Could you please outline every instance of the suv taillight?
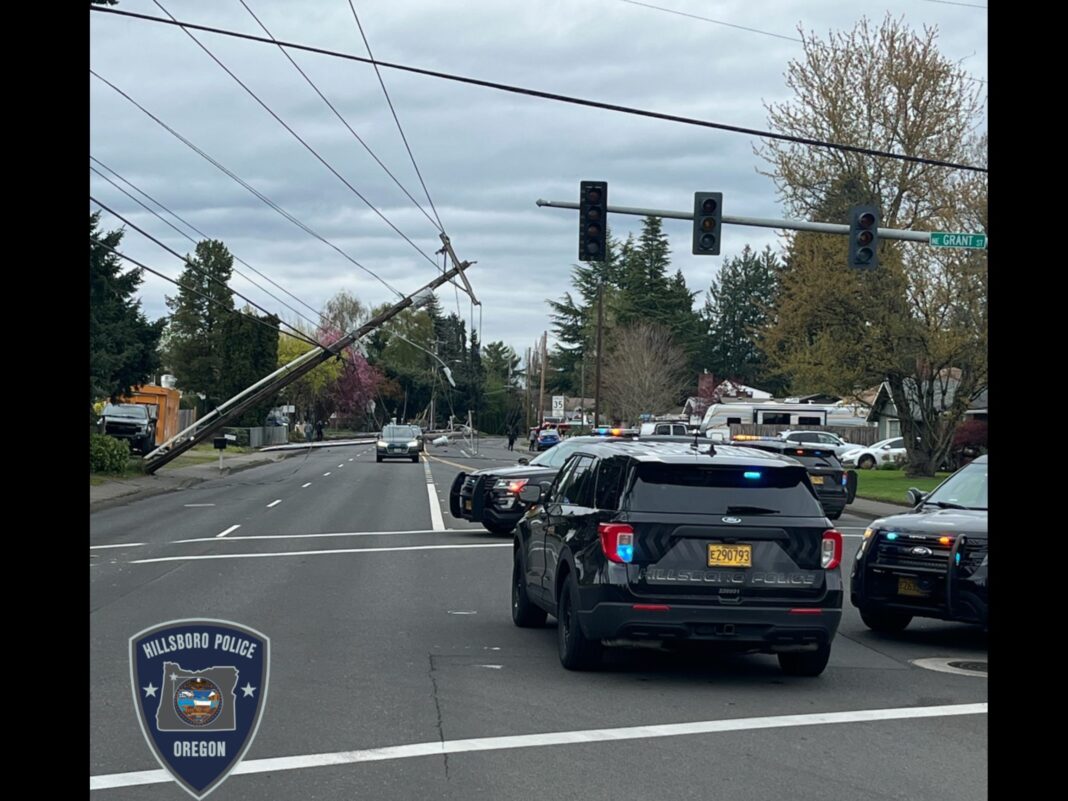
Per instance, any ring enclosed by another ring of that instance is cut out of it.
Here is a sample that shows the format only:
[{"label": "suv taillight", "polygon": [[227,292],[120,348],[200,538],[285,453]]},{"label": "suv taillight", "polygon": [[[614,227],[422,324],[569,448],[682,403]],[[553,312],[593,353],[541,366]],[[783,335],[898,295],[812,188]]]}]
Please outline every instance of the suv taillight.
[{"label": "suv taillight", "polygon": [[843,541],[842,534],[836,530],[831,529],[824,532],[821,544],[821,567],[828,570],[833,569],[840,566],[843,548]]},{"label": "suv taillight", "polygon": [[610,561],[618,563],[629,563],[633,561],[634,555],[634,532],[630,525],[623,524],[601,523],[598,527],[602,549],[605,555]]}]

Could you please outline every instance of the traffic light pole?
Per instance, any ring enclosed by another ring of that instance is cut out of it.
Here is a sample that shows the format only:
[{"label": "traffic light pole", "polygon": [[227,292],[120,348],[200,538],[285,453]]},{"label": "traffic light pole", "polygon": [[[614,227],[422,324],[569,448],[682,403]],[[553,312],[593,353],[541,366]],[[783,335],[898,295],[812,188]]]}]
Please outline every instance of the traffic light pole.
[{"label": "traffic light pole", "polygon": [[[830,234],[849,235],[850,225],[796,220],[722,215],[722,224],[805,231]],[[647,217],[651,216],[691,221],[695,218],[693,212],[618,206],[607,206],[608,213]],[[933,232],[880,228],[878,232],[880,238],[919,242],[929,244]],[[550,201],[539,199],[535,203],[540,207],[546,207],[570,209],[580,209],[580,203],[561,201]]]}]

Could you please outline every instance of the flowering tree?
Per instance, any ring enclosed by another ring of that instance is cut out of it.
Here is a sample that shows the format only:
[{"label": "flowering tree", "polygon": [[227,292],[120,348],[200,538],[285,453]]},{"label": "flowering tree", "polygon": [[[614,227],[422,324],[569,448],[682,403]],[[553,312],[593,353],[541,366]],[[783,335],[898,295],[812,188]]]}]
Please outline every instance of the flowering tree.
[{"label": "flowering tree", "polygon": [[[341,368],[335,380],[327,387],[327,391],[339,415],[355,417],[368,413],[375,398],[383,376],[374,366],[370,365],[362,352],[354,345],[350,345],[342,350]],[[332,325],[328,324],[320,327],[317,339],[324,344],[331,345],[343,337],[345,333]]]}]

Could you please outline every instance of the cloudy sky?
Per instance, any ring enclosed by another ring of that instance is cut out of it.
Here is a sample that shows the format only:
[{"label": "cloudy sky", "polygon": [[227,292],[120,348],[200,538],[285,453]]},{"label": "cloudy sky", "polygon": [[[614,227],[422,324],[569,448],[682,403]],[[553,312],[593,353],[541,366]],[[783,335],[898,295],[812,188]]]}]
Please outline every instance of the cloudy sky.
[{"label": "cloudy sky", "polygon": [[[384,80],[438,213],[461,258],[479,262],[468,274],[482,306],[483,341],[502,339],[521,353],[549,326],[547,299],[565,291],[577,253],[577,212],[536,207],[537,198],[576,201],[579,180],[607,180],[611,205],[690,210],[694,191],[723,191],[726,214],[783,217],[771,180],[761,176],[750,136],[585,108],[385,69]],[[783,76],[789,61],[801,54],[796,26],[821,33],[852,28],[863,12],[878,22],[887,11],[916,28],[938,26],[942,52],[978,79],[987,79],[986,1],[890,0],[874,5],[835,0],[650,0],[646,6],[623,0],[353,0],[376,59],[491,81],[753,128],[767,129],[765,103],[789,99]],[[436,268],[298,142],[178,27],[90,12],[91,67],[206,153],[391,285],[407,293],[429,280]],[[316,309],[342,288],[372,305],[396,296],[366,272],[274,211],[96,78],[90,76],[90,154]],[[436,229],[325,105],[275,46],[198,32],[199,39],[431,260],[440,245]],[[371,66],[291,50],[294,59],[406,189],[430,210]],[[358,55],[367,55],[348,0],[244,0],[276,38]],[[727,227],[721,257],[690,256],[690,223],[666,220],[673,266],[682,270],[698,304],[723,260],[750,245],[777,244],[775,231]],[[177,19],[259,35],[264,32],[239,0],[160,0]],[[182,254],[194,245],[91,171],[90,193]],[[123,251],[174,278],[181,272],[178,260],[131,229],[122,242]],[[177,287],[147,274],[140,295],[150,320],[167,313],[163,298]],[[290,321],[297,316],[238,276],[233,287]],[[438,291],[443,307],[471,320],[470,302],[448,286]],[[118,9],[165,17],[153,0],[120,0]],[[640,217],[611,217],[614,234],[640,230]],[[238,265],[298,310],[311,312]],[[122,224],[105,213],[106,230]],[[90,164],[130,190],[92,159]]]}]

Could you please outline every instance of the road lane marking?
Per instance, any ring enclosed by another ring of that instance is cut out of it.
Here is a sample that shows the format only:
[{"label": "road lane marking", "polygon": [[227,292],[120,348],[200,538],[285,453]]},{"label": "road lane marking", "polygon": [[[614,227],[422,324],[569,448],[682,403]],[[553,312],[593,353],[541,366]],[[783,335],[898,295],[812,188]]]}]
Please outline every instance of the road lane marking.
[{"label": "road lane marking", "polygon": [[427,454],[427,458],[435,460],[451,466],[459,468],[466,471],[474,471],[479,468],[472,467],[447,460],[440,457]]},{"label": "road lane marking", "polygon": [[281,499],[277,499],[266,506],[268,507],[266,508],[271,508],[281,503]]},{"label": "road lane marking", "polygon": [[185,504],[184,506],[187,508],[212,507],[216,505],[213,503],[195,503],[193,504]]},{"label": "road lane marking", "polygon": [[305,488],[311,485],[312,482],[308,482],[304,484],[303,484],[301,488]]},{"label": "road lane marking", "polygon": [[302,551],[225,554],[209,554],[153,558],[131,561],[130,564],[145,564],[149,563],[217,559],[280,557],[345,554],[434,550],[448,550],[494,548],[513,548],[513,543],[465,543],[461,544],[415,546],[403,546],[372,548],[358,548]]},{"label": "road lane marking", "polygon": [[338,465],[338,468],[342,468],[346,465],[343,463],[342,463]]},{"label": "road lane marking", "polygon": [[329,471],[323,474],[324,477],[331,475],[331,472]]},{"label": "road lane marking", "polygon": [[436,489],[431,471],[429,460],[424,459],[423,464],[427,485],[427,489],[432,525],[435,531],[444,531],[445,527],[441,510],[441,506],[440,502],[436,496]]},{"label": "road lane marking", "polygon": [[130,547],[135,547],[144,545],[144,543],[137,542],[133,543],[126,543],[102,545],[89,546],[90,550],[115,548]]},{"label": "road lane marking", "polygon": [[[251,535],[229,538],[228,542],[239,542],[247,540],[294,539],[342,537],[385,536],[450,533],[485,533],[482,528],[474,528],[470,529],[447,529],[440,531],[431,529],[419,530],[378,531],[358,532],[339,532],[300,534],[261,535]],[[201,542],[210,542],[215,538],[189,538],[170,542],[170,544]],[[119,547],[117,546],[102,546],[106,547]]]},{"label": "road lane marking", "polygon": [[353,457],[351,457],[347,460],[350,462],[353,461]]},{"label": "road lane marking", "polygon": [[240,524],[235,524],[222,532],[215,537],[218,538],[222,538],[239,528],[240,528]]},{"label": "road lane marking", "polygon": [[[602,729],[581,730],[416,743],[371,749],[245,760],[236,766],[231,775],[264,773],[458,753],[594,743],[755,730],[987,714],[988,703],[865,710],[701,721]],[[144,771],[90,776],[90,791],[174,781],[168,772],[157,769]]]}]

